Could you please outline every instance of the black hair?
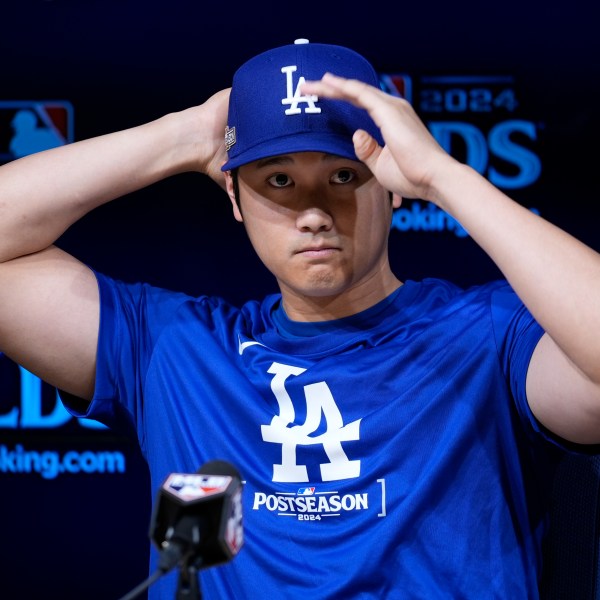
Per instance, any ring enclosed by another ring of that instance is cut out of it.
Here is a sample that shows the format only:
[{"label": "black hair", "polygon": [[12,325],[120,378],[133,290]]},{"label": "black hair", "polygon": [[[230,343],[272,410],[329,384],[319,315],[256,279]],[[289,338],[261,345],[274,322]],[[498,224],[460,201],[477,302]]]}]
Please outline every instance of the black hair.
[{"label": "black hair", "polygon": [[238,172],[240,167],[236,167],[231,170],[230,174],[231,174],[233,190],[235,201],[237,205],[240,212],[241,213],[240,195],[239,190],[239,176]]}]

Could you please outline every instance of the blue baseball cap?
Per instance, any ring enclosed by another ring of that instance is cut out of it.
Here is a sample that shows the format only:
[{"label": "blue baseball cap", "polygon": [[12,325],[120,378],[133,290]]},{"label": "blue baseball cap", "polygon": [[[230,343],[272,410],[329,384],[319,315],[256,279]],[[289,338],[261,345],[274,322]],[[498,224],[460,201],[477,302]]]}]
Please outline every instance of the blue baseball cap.
[{"label": "blue baseball cap", "polygon": [[364,129],[383,145],[381,133],[366,111],[341,100],[322,99],[314,95],[301,95],[298,85],[307,80],[319,80],[326,71],[343,77],[361,80],[379,88],[379,78],[373,67],[364,57],[352,50],[341,46],[313,43],[301,38],[295,43],[270,50],[253,57],[241,66],[234,74],[229,102],[228,122],[225,133],[225,143],[229,159],[221,169],[226,171],[263,158],[296,152],[311,151],[323,152],[357,160],[352,141],[352,135],[358,129]]}]

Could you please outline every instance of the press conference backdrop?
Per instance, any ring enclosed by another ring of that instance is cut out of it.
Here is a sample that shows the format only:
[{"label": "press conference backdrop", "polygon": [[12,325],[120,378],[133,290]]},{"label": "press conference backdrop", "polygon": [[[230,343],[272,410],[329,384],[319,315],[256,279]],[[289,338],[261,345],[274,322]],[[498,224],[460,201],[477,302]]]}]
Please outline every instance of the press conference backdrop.
[{"label": "press conference backdrop", "polygon": [[[600,135],[600,41],[596,3],[580,1],[479,3],[397,3],[385,8],[372,3],[351,11],[345,4],[303,3],[220,7],[198,1],[142,2],[138,0],[29,0],[3,3],[0,9],[0,161],[4,163],[33,152],[135,125],[200,102],[230,84],[235,67],[254,54],[299,38],[351,46],[369,58],[379,72],[382,87],[411,101],[438,141],[459,159],[470,164],[523,205],[551,220],[600,251],[597,205],[600,201],[598,142]],[[71,419],[57,400],[56,390],[0,354],[0,596],[4,598],[118,599],[147,576],[150,495],[146,469],[135,443],[93,421]],[[218,294],[236,303],[275,291],[274,281],[252,252],[242,227],[231,217],[228,199],[216,184],[194,173],[174,177],[94,211],[66,232],[58,244],[98,270],[128,281],[141,280],[194,294]],[[437,276],[470,286],[499,276],[498,271],[461,226],[443,212],[418,200],[406,201],[394,216],[390,235],[391,263],[403,280]]]}]

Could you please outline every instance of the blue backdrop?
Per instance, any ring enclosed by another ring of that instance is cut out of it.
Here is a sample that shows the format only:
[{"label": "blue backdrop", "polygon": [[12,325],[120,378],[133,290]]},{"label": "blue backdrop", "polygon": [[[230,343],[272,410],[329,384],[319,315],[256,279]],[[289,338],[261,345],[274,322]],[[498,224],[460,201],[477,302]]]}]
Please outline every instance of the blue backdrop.
[{"label": "blue backdrop", "polygon": [[[157,2],[134,0],[13,0],[0,9],[0,163],[49,145],[65,143],[136,125],[197,103],[230,84],[236,66],[258,52],[307,36],[311,41],[349,45],[369,58],[380,74],[382,88],[407,96],[440,142],[459,158],[471,164],[520,202],[600,250],[597,210],[600,195],[597,142],[600,135],[600,37],[597,32],[598,10],[592,3],[578,0],[488,3],[398,2],[384,10],[372,4],[351,8],[345,3],[244,3],[243,7],[184,0]],[[2,599],[49,597],[86,600],[119,598],[147,576],[149,500],[146,469],[135,445],[108,430],[68,418],[57,402],[54,390],[0,354],[0,513],[2,517],[0,588]],[[252,252],[241,225],[232,219],[228,199],[216,185],[195,173],[172,178],[96,210],[70,229],[58,244],[97,269],[126,280],[140,280],[196,294],[219,294],[237,303],[275,290],[274,282]],[[391,262],[399,278],[446,277],[466,286],[499,276],[495,267],[456,222],[418,200],[405,204],[395,215],[390,238]]]}]

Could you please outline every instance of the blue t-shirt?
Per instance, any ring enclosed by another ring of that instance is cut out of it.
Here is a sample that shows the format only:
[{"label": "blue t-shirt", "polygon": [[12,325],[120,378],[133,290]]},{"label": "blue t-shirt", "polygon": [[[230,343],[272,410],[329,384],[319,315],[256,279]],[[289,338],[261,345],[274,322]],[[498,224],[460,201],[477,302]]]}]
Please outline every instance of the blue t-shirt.
[{"label": "blue t-shirt", "polygon": [[[548,491],[561,448],[537,423],[526,402],[525,381],[530,357],[543,332],[504,280],[463,290],[443,280],[408,281],[383,302],[355,316],[324,323],[297,323],[286,318],[278,294],[237,308],[218,298],[190,296],[141,284],[125,284],[97,274],[102,304],[95,393],[88,415],[116,428],[124,423],[134,429],[150,470],[153,499],[169,472],[195,473],[204,463],[219,458],[236,466],[245,482],[243,492],[244,547],[231,562],[201,571],[201,586],[205,599],[279,598],[352,599],[439,599],[536,598],[541,567],[541,541],[547,525]],[[169,573],[150,588],[150,598],[170,600],[175,596],[176,573]],[[152,548],[151,571],[156,567],[156,549]]]}]

